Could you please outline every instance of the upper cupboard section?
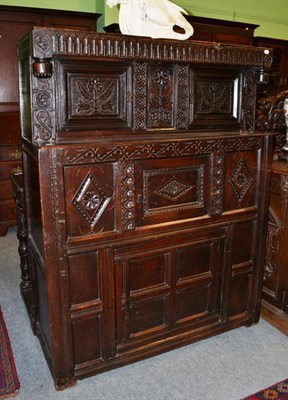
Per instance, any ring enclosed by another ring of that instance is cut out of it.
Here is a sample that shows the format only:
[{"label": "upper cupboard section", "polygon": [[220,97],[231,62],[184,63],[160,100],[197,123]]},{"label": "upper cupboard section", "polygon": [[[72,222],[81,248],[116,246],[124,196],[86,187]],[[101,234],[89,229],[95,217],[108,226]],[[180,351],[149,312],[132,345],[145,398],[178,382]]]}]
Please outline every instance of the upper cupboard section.
[{"label": "upper cupboard section", "polygon": [[[19,45],[19,57],[22,76],[31,76],[32,88],[27,85],[29,79],[20,81],[21,102],[23,107],[31,100],[33,113],[22,123],[23,136],[37,144],[49,144],[97,139],[100,135],[129,134],[174,132],[186,130],[191,133],[197,131],[253,131],[255,123],[256,89],[272,62],[272,55],[269,49],[196,42],[158,41],[147,39],[104,34],[100,35],[75,31],[35,28],[30,35],[23,38]],[[32,58],[28,60],[27,46],[32,36],[33,45]],[[204,62],[207,68],[202,68]]]}]

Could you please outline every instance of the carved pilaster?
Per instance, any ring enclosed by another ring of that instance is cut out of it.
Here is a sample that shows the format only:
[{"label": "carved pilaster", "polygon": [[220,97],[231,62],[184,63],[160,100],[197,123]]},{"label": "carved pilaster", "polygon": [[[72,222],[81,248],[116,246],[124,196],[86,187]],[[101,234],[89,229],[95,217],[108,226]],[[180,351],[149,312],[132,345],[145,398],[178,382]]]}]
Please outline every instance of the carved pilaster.
[{"label": "carved pilaster", "polygon": [[122,231],[130,231],[135,228],[135,224],[134,220],[135,216],[134,181],[134,162],[123,162],[121,168],[121,205],[122,203],[121,211],[121,215]]},{"label": "carved pilaster", "polygon": [[223,202],[224,180],[224,161],[225,159],[224,154],[215,154],[213,157],[212,183],[211,204],[211,209],[210,211],[211,215],[220,215],[223,211]]},{"label": "carved pilaster", "polygon": [[187,123],[188,125],[187,117],[189,110],[189,67],[186,65],[179,65],[177,72],[177,105],[178,103],[177,112],[177,116],[176,127],[179,129],[187,129]]},{"label": "carved pilaster", "polygon": [[246,71],[245,83],[244,102],[244,116],[243,126],[244,130],[250,132],[254,131],[255,125],[255,121],[256,99],[256,93],[257,95],[256,88],[256,83],[257,77],[255,71]]},{"label": "carved pilaster", "polygon": [[52,143],[55,138],[55,114],[54,83],[52,78],[39,78],[33,77],[32,101],[33,105],[33,137],[34,141],[40,144],[45,143]]},{"label": "carved pilaster", "polygon": [[147,73],[146,64],[144,63],[135,62],[135,75],[134,73],[135,79],[134,88],[135,98],[134,103],[135,101],[134,120],[134,127],[136,130],[141,129],[146,129],[146,108],[147,98],[146,87]]}]

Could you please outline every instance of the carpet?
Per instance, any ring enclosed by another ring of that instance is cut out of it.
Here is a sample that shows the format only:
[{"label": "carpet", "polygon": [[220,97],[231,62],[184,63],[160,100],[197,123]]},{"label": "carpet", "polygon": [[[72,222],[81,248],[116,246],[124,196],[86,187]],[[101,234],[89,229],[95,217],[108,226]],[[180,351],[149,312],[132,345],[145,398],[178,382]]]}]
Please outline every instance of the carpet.
[{"label": "carpet", "polygon": [[288,400],[288,379],[279,382],[273,385],[254,394],[244,398],[244,399],[241,400]]},{"label": "carpet", "polygon": [[1,307],[0,308],[0,399],[8,398],[9,397],[14,396],[18,393],[20,386],[15,365],[11,346],[6,326],[2,312]]}]

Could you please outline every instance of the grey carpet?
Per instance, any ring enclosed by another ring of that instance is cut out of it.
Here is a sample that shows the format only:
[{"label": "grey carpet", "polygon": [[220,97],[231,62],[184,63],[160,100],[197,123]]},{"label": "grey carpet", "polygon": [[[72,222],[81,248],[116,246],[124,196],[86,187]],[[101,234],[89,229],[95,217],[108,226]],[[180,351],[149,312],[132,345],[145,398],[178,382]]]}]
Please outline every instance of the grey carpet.
[{"label": "grey carpet", "polygon": [[97,400],[238,400],[261,389],[288,377],[288,338],[261,319],[259,323],[249,328],[243,327],[152,358],[85,379],[79,381],[75,387],[60,392],[56,391],[38,340],[33,336],[25,309],[19,292],[20,275],[17,237],[15,228],[10,228],[6,237],[0,238],[0,279],[0,302],[9,333],[21,386],[19,395],[14,399],[33,400],[75,399]]}]

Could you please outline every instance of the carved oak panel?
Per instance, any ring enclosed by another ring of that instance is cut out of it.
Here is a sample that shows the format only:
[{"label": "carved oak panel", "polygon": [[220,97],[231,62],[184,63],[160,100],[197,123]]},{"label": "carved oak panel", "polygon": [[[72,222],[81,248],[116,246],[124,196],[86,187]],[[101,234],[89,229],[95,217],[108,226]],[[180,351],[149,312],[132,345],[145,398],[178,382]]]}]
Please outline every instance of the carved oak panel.
[{"label": "carved oak panel", "polygon": [[233,129],[237,130],[240,129],[241,113],[240,115],[242,96],[242,84],[243,80],[241,72],[237,71],[227,71],[211,69],[201,69],[193,68],[191,71],[190,81],[191,91],[190,114],[189,129],[197,129],[205,127],[209,129]]},{"label": "carved oak panel", "polygon": [[229,285],[229,316],[238,315],[249,312],[250,297],[252,294],[253,274],[255,266],[256,236],[256,224],[254,220],[245,222],[235,224],[231,230],[232,231],[231,252],[231,279]]},{"label": "carved oak panel", "polygon": [[225,211],[247,207],[257,207],[256,200],[257,189],[259,184],[258,181],[259,177],[258,170],[258,153],[254,151],[243,152],[227,153],[225,166],[226,168],[226,180],[224,200],[224,209]]},{"label": "carved oak panel", "polygon": [[275,312],[282,310],[287,312],[287,250],[287,236],[288,204],[288,169],[286,163],[275,162],[272,166],[271,187],[268,226],[268,230],[266,242],[266,253],[264,269],[263,300],[272,306],[276,307]]},{"label": "carved oak panel", "polygon": [[103,328],[104,298],[103,288],[104,280],[101,257],[98,251],[74,255],[69,256],[69,277],[70,299],[74,355],[75,359],[74,362],[78,369],[82,367],[81,364],[90,363],[96,363],[104,359],[104,333]]},{"label": "carved oak panel", "polygon": [[66,197],[67,219],[67,226],[68,236],[75,236],[100,233],[112,231],[116,230],[115,203],[116,189],[113,163],[108,164],[67,167],[64,168],[64,176]]},{"label": "carved oak panel", "polygon": [[206,194],[209,189],[209,156],[199,156],[188,158],[179,158],[159,160],[139,161],[135,162],[135,166],[136,172],[135,176],[136,196],[136,226],[172,221],[181,218],[191,218],[207,214],[207,200]]},{"label": "carved oak panel", "polygon": [[149,129],[156,128],[170,128],[174,126],[175,101],[174,94],[175,87],[174,76],[174,68],[168,65],[162,65],[156,66],[152,65],[148,67],[148,75],[147,122],[147,126]]},{"label": "carved oak panel", "polygon": [[84,130],[89,130],[131,128],[131,106],[132,102],[131,93],[132,66],[127,64],[116,65],[112,63],[108,64],[104,62],[95,64],[90,61],[80,67],[79,63],[59,58],[56,62],[56,67],[59,71],[59,75],[58,90],[60,94],[57,103],[59,131]]},{"label": "carved oak panel", "polygon": [[223,250],[224,238],[222,230],[206,232],[205,238],[189,234],[185,236],[175,236],[167,240],[158,240],[153,250],[147,242],[141,245],[127,246],[115,250],[116,286],[117,320],[117,337],[119,345],[118,350],[122,351],[129,348],[129,341],[145,341],[146,336],[159,335],[165,335],[168,329],[174,329],[191,324],[198,324],[207,319],[215,320],[219,312],[220,304],[220,289],[219,262]]}]

